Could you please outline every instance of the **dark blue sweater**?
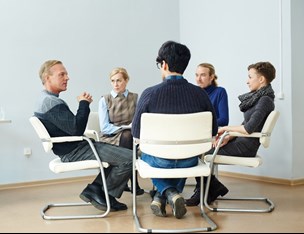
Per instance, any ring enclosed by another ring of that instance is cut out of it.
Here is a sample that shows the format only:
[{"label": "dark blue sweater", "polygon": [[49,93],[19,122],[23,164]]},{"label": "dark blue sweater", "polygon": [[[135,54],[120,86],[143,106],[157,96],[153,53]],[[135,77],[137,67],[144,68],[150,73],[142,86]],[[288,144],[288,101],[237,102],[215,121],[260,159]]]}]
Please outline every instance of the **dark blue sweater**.
[{"label": "dark blue sweater", "polygon": [[[90,111],[89,106],[89,102],[85,101],[80,101],[78,110],[76,115],[73,114],[66,103],[61,99],[60,100],[59,95],[43,90],[40,98],[37,105],[34,115],[38,117],[42,122],[48,131],[51,137],[70,136],[83,136],[87,123],[88,118]],[[55,143],[52,150],[57,156],[62,156],[68,153],[77,148],[80,142],[69,142],[65,143]]]},{"label": "dark blue sweater", "polygon": [[228,100],[228,96],[226,91],[223,87],[213,86],[215,85],[210,85],[204,89],[207,93],[211,101],[216,112],[218,126],[227,126],[229,122],[229,117]]},{"label": "dark blue sweater", "polygon": [[199,87],[188,82],[186,79],[182,78],[183,79],[165,79],[162,83],[148,88],[144,90],[138,102],[136,110],[132,123],[132,135],[136,138],[140,138],[140,122],[141,114],[146,112],[151,113],[161,113],[176,114],[193,113],[207,111],[211,111],[214,117],[213,120],[213,128],[212,135],[215,136],[218,128],[216,116],[213,106],[206,92]]}]

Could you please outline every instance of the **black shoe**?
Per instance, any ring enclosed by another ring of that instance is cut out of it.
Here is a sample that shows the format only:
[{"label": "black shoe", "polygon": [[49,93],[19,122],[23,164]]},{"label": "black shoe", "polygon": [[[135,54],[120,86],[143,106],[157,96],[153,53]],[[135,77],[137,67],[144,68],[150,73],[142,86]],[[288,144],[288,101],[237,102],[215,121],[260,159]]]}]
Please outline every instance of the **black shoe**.
[{"label": "black shoe", "polygon": [[94,185],[90,184],[88,184],[88,185],[83,191],[80,195],[80,197],[83,201],[88,202],[89,202],[96,208],[100,210],[106,211],[107,210],[107,206],[105,197],[104,193],[101,189]]},{"label": "black shoe", "polygon": [[[137,196],[140,195],[144,194],[145,191],[143,190],[145,189],[137,188],[136,193]],[[131,192],[133,195],[133,191],[130,187],[126,186],[124,189],[124,191],[129,192]]]},{"label": "black shoe", "polygon": [[[194,193],[191,197],[191,198],[185,200],[186,205],[189,206],[196,206],[200,204],[200,189],[196,188],[195,187]],[[209,192],[207,200],[207,203],[210,204],[214,201],[211,194],[213,193]]]},{"label": "black shoe", "polygon": [[208,204],[210,204],[214,201],[220,196],[224,196],[230,191],[213,175],[212,175],[210,183],[209,191],[209,195],[207,200]]},{"label": "black shoe", "polygon": [[153,189],[149,191],[149,193],[152,199],[153,199],[157,191],[158,190],[153,190]]},{"label": "black shoe", "polygon": [[[139,186],[136,190],[136,194],[137,196],[142,195],[143,195],[145,191],[143,190],[145,189],[141,189]],[[133,193],[133,190],[131,190],[131,193]]]},{"label": "black shoe", "polygon": [[159,192],[156,192],[152,201],[150,207],[153,212],[154,215],[162,217],[166,217],[166,197],[161,195]]},{"label": "black shoe", "polygon": [[200,204],[200,189],[196,188],[195,187],[194,193],[191,197],[191,198],[185,200],[186,205],[189,206],[196,206]]},{"label": "black shoe", "polygon": [[[207,204],[209,204],[209,205],[213,202],[220,196],[225,196],[228,192],[229,190],[213,175],[212,174],[211,178],[207,200]],[[195,188],[194,193],[191,197],[190,199],[186,199],[186,205],[189,206],[198,206],[196,205],[200,204],[200,190],[199,188]],[[207,181],[207,177],[204,177],[204,189],[205,189]]]},{"label": "black shoe", "polygon": [[[100,210],[106,211],[107,210],[107,206],[105,196],[104,191],[96,185],[92,184],[88,184],[88,185],[83,191],[80,195],[80,197],[83,201],[88,202],[89,202],[96,208]],[[110,211],[114,211],[125,210],[127,209],[127,206],[124,204],[117,201],[116,200],[115,198],[109,195],[110,205]]]},{"label": "black shoe", "polygon": [[185,202],[183,197],[179,194],[175,188],[170,188],[165,191],[165,193],[166,197],[169,203],[172,208],[173,215],[178,219],[182,218],[187,212],[187,210],[185,206]]},{"label": "black shoe", "polygon": [[111,206],[111,211],[119,211],[126,210],[128,209],[127,205],[116,200],[115,197],[109,195],[110,202]]},{"label": "black shoe", "polygon": [[[139,195],[143,195],[145,191],[143,190],[145,189],[141,189],[137,183],[136,188],[136,195],[138,196]],[[128,183],[124,189],[124,191],[133,193],[133,189],[132,188],[134,187],[130,187],[129,188]]]},{"label": "black shoe", "polygon": [[129,192],[131,192],[131,189],[127,184],[124,189],[124,191]]},{"label": "black shoe", "polygon": [[[136,173],[136,193],[137,197],[139,195],[143,195],[145,191],[143,190],[145,189],[141,189],[138,182],[137,175],[137,171]],[[132,194],[133,192],[133,177],[130,178],[131,184],[131,188],[129,188],[129,190]],[[127,191],[126,188],[125,191]]]}]

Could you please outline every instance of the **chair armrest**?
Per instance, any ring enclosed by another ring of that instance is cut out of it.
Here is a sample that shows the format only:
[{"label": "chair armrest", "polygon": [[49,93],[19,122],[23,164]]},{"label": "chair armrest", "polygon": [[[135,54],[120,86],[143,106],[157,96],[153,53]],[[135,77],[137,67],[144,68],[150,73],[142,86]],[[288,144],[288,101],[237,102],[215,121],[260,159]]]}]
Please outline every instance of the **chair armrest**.
[{"label": "chair armrest", "polygon": [[97,141],[101,141],[98,139],[100,139],[100,135],[96,130],[86,129],[84,133],[84,135]]},{"label": "chair armrest", "polygon": [[138,138],[133,138],[133,143],[137,145],[140,143],[140,139]]},{"label": "chair armrest", "polygon": [[83,141],[83,137],[81,136],[66,136],[62,137],[54,137],[50,138],[51,142],[54,143],[70,142],[81,141]]},{"label": "chair armrest", "polygon": [[258,132],[254,132],[250,134],[244,134],[237,132],[229,132],[227,133],[231,136],[240,137],[247,137],[256,138],[260,138],[262,135],[262,133]]},{"label": "chair armrest", "polygon": [[258,132],[254,132],[250,134],[244,134],[237,132],[232,132],[234,131],[228,132],[230,131],[225,131],[220,137],[219,141],[211,157],[211,160],[209,157],[209,161],[213,164],[215,160],[215,158],[220,147],[225,137],[226,136],[228,135],[236,137],[245,137],[258,138],[262,137],[263,134]]}]

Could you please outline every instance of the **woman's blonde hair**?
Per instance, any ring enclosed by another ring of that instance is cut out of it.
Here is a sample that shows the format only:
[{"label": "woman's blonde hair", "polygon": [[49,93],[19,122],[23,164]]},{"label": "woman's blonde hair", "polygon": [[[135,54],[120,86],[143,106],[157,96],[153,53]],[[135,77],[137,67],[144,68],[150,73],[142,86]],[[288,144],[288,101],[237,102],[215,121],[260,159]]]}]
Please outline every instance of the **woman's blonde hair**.
[{"label": "woman's blonde hair", "polygon": [[119,73],[122,74],[122,75],[124,79],[124,80],[128,81],[130,79],[128,73],[126,69],[121,67],[117,67],[113,69],[110,74],[110,79],[115,75]]}]

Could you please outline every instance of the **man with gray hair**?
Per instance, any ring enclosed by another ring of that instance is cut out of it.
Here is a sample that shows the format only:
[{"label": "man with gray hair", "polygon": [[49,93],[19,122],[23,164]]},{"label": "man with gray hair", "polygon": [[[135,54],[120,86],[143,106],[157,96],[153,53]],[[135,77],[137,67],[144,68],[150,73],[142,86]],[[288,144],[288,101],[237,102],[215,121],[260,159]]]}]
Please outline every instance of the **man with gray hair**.
[{"label": "man with gray hair", "polygon": [[[34,115],[40,119],[52,137],[71,136],[83,136],[86,127],[90,111],[89,104],[93,101],[92,97],[89,93],[84,92],[77,97],[79,104],[76,116],[72,113],[65,101],[59,98],[59,94],[67,89],[69,78],[67,70],[61,61],[55,60],[49,60],[42,64],[39,73],[40,78],[44,87],[37,105]],[[111,211],[127,210],[127,206],[115,199],[120,198],[124,190],[125,186],[132,174],[132,150],[101,142],[93,142],[101,161],[109,163],[110,167],[105,169],[106,180],[110,201]],[[60,157],[62,162],[69,162],[94,159],[96,158],[87,141],[80,141],[78,142],[54,143],[53,152]],[[107,207],[101,179],[101,174],[99,173],[93,182],[86,187],[80,195],[80,198],[86,202],[90,202],[95,208],[106,211]]]}]

